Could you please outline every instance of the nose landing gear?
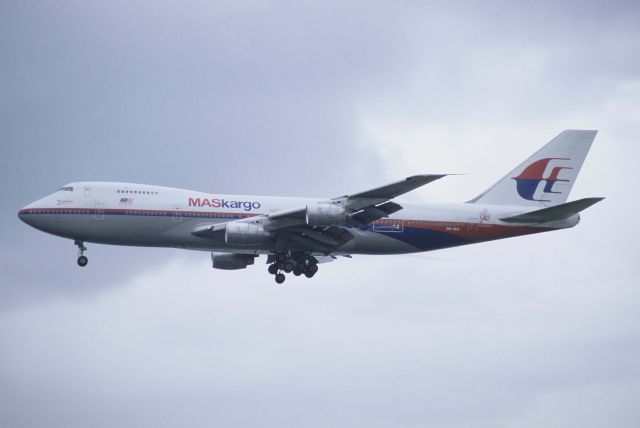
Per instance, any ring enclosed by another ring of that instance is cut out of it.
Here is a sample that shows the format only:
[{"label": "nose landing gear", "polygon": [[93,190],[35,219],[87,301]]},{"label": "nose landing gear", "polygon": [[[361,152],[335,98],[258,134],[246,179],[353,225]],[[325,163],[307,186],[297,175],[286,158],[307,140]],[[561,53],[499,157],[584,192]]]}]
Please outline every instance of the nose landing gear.
[{"label": "nose landing gear", "polygon": [[88,263],[88,259],[84,254],[84,253],[87,249],[82,241],[76,241],[74,242],[78,249],[78,255],[77,264],[81,267],[85,267]]}]

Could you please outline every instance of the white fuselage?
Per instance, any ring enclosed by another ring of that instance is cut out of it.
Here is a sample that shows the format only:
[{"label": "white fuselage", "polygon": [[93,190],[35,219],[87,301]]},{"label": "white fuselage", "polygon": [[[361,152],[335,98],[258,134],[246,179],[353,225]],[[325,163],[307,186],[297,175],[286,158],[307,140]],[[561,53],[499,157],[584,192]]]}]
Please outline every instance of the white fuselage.
[{"label": "white fuselage", "polygon": [[[267,241],[260,244],[244,246],[230,245],[222,238],[217,239],[199,237],[191,234],[199,225],[233,221],[241,218],[268,214],[317,202],[323,199],[307,198],[211,194],[167,187],[128,183],[100,182],[79,182],[69,184],[58,191],[23,208],[18,215],[22,220],[40,230],[77,241],[119,245],[182,248],[200,250],[251,253],[259,254],[274,252],[274,243]],[[331,254],[393,254],[425,251],[574,226],[578,221],[577,215],[561,221],[537,226],[507,224],[499,219],[531,211],[530,207],[462,203],[448,204],[403,205],[403,209],[392,215],[361,228],[344,227],[354,237]]]}]

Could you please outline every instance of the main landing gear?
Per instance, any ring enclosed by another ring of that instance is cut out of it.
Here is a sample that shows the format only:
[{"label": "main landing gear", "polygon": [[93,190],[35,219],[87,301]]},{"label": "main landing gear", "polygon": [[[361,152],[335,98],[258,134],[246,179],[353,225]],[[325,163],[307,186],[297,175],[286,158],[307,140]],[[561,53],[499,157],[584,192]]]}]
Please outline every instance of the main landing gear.
[{"label": "main landing gear", "polygon": [[77,239],[74,243],[78,248],[78,255],[77,264],[81,267],[85,267],[88,263],[88,259],[84,254],[84,253],[87,249],[82,241],[77,241]]},{"label": "main landing gear", "polygon": [[268,272],[275,276],[275,282],[278,284],[282,284],[285,280],[285,273],[292,273],[296,276],[304,275],[308,278],[312,278],[318,271],[317,261],[313,256],[302,253],[288,253],[280,252],[272,256],[273,263],[270,264],[268,268]]}]

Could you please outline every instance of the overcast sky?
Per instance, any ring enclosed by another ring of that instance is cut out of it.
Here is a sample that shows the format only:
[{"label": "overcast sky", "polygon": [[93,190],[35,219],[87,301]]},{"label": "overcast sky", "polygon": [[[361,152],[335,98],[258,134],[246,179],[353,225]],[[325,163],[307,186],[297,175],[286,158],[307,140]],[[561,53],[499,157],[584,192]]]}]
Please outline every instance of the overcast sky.
[{"label": "overcast sky", "polygon": [[[640,124],[640,8],[635,1],[583,2],[339,2],[8,1],[0,3],[0,174],[3,197],[0,230],[0,425],[13,427],[242,426],[637,427],[640,422],[640,233],[636,219]],[[574,229],[412,256],[359,256],[324,266],[313,280],[294,278],[277,287],[262,261],[244,271],[212,271],[208,253],[89,245],[89,267],[79,270],[72,242],[36,231],[16,219],[19,208],[73,180],[118,180],[175,186],[216,193],[263,194],[330,197],[368,188],[415,173],[459,173],[406,195],[405,201],[463,202],[476,195],[567,127],[600,130],[571,197],[606,196],[606,200],[583,213],[581,224]]]}]

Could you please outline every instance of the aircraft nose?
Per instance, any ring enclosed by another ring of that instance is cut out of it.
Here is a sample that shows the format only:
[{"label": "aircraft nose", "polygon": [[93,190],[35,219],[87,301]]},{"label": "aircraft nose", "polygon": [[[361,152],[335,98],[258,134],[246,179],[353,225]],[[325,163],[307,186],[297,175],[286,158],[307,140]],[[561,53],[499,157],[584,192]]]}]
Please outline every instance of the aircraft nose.
[{"label": "aircraft nose", "polygon": [[19,210],[18,214],[18,218],[25,223],[31,226],[34,226],[35,216],[35,203],[31,203]]},{"label": "aircraft nose", "polygon": [[27,206],[19,210],[18,214],[18,218],[22,221],[28,224],[29,224],[28,218],[29,216],[29,206]]}]

